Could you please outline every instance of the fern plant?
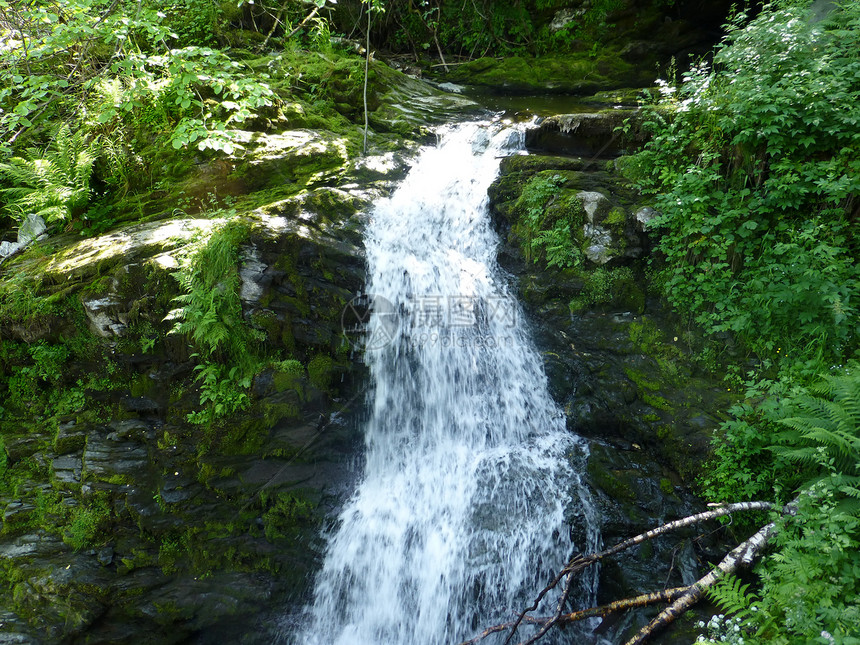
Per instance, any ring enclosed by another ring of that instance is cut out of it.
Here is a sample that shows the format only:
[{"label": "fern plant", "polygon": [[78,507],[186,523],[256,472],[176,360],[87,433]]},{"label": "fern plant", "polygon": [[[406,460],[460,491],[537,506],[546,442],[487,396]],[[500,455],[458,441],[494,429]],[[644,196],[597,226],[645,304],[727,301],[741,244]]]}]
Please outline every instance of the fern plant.
[{"label": "fern plant", "polygon": [[744,618],[750,615],[755,596],[748,592],[750,584],[742,584],[742,579],[732,574],[725,576],[707,590],[708,597],[727,614],[735,615],[740,618]]},{"label": "fern plant", "polygon": [[174,320],[172,332],[187,335],[199,351],[191,356],[201,361],[195,369],[200,389],[200,403],[203,409],[189,414],[188,418],[192,423],[207,424],[246,408],[250,400],[247,394],[255,364],[255,354],[248,340],[257,338],[254,332],[245,325],[240,296],[239,259],[239,245],[248,235],[247,225],[228,223],[213,232],[207,241],[186,258],[180,271],[173,274],[184,292],[173,300],[181,306],[168,313],[168,319]]},{"label": "fern plant", "polygon": [[844,645],[858,645],[860,630],[860,575],[860,517],[856,502],[860,496],[860,489],[850,484],[844,474],[832,471],[805,489],[798,499],[797,514],[779,517],[773,542],[774,552],[755,569],[762,581],[761,598],[749,623],[757,628],[756,634],[761,642],[778,643],[830,643]]},{"label": "fern plant", "polygon": [[8,163],[0,163],[0,173],[11,187],[0,190],[7,201],[6,209],[12,216],[20,221],[30,214],[36,214],[49,222],[61,222],[73,219],[85,210],[91,195],[90,181],[94,165],[99,153],[99,140],[87,141],[82,130],[72,133],[68,125],[62,125],[53,142],[53,148],[43,151],[33,148],[27,149],[24,157],[12,157]]},{"label": "fern plant", "polygon": [[208,240],[188,257],[180,271],[173,274],[184,292],[173,300],[182,306],[170,312],[169,317],[175,321],[172,332],[188,335],[206,358],[242,359],[245,351],[241,302],[239,295],[240,280],[237,267],[239,260],[238,244],[247,236],[247,228],[228,224],[213,232]]},{"label": "fern plant", "polygon": [[[823,466],[843,474],[852,486],[860,485],[860,365],[853,361],[840,375],[825,375],[821,382],[809,389],[813,394],[797,395],[790,403],[795,414],[778,421],[787,428],[777,436],[777,444],[771,448],[775,453],[792,462],[796,462],[809,471],[814,471]],[[817,481],[817,477],[806,484],[804,489]]]},{"label": "fern plant", "polygon": [[[578,266],[581,262],[581,253],[575,245],[571,236],[569,223],[563,221],[558,223],[551,229],[538,231],[531,241],[531,248],[539,253],[543,250],[547,267],[556,267],[563,269]],[[540,256],[534,256],[533,261],[537,262]]]}]

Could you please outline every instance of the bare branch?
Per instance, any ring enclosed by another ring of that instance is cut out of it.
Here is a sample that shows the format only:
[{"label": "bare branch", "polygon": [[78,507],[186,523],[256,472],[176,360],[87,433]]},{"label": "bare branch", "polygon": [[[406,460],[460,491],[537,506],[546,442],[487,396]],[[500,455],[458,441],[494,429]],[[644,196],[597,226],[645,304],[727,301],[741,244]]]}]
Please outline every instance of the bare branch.
[{"label": "bare branch", "polygon": [[690,587],[676,587],[616,601],[600,606],[574,612],[560,616],[557,622],[561,625],[593,617],[603,617],[609,614],[634,608],[643,607],[665,602],[673,602],[688,591]]},{"label": "bare branch", "polygon": [[657,631],[665,627],[697,603],[704,595],[706,591],[725,575],[733,573],[741,566],[749,566],[758,556],[767,544],[775,529],[776,524],[772,522],[763,527],[759,531],[728,554],[712,571],[692,585],[684,593],[625,644],[626,645],[640,645],[645,642]]},{"label": "bare branch", "polygon": [[603,559],[671,531],[704,521],[725,516],[734,512],[762,510],[770,510],[774,508],[773,503],[762,501],[718,505],[712,510],[679,519],[643,533],[602,551],[582,557],[578,556],[569,562],[537,596],[532,605],[519,614],[517,620],[503,626],[494,626],[485,631],[486,635],[510,628],[511,632],[505,641],[505,645],[511,642],[518,627],[526,618],[527,614],[535,610],[548,592],[555,588],[564,577],[568,575],[568,582],[557,614],[547,622],[533,619],[526,621],[532,623],[537,622],[543,625],[539,633],[527,641],[522,645],[531,645],[544,635],[555,624],[562,621],[561,609],[567,597],[572,579],[578,573]]},{"label": "bare branch", "polygon": [[[771,522],[763,527],[751,537],[733,550],[710,572],[688,588],[689,590],[676,600],[636,634],[624,645],[642,645],[655,633],[668,625],[694,605],[703,597],[706,591],[726,575],[734,573],[738,568],[748,568],[760,556],[776,529],[776,522]],[[782,513],[792,515],[797,512],[797,497],[782,508]]]},{"label": "bare branch", "polygon": [[[688,591],[690,587],[678,587],[641,595],[613,602],[608,604],[577,611],[555,617],[542,618],[526,617],[522,621],[534,624],[552,625],[557,624],[567,624],[594,617],[602,617],[620,611],[666,602],[672,602]],[[474,645],[492,634],[511,628],[516,623],[513,621],[488,628],[478,636],[459,645]]]},{"label": "bare branch", "polygon": [[615,546],[598,553],[575,559],[568,564],[565,571],[578,572],[606,557],[613,555],[668,532],[704,521],[725,516],[735,512],[773,509],[774,505],[769,502],[758,501],[729,504],[718,507],[713,510],[686,517],[663,525],[624,541]]}]

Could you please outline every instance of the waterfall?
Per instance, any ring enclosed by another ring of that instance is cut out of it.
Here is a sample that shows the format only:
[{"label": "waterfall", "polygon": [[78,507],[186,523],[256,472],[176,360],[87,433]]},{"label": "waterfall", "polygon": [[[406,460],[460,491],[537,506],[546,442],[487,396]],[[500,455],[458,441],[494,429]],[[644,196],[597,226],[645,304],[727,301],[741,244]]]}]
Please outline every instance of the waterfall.
[{"label": "waterfall", "polygon": [[[470,123],[442,129],[438,146],[424,149],[397,191],[374,206],[366,236],[371,310],[364,355],[372,378],[364,471],[352,498],[346,503],[330,536],[302,633],[293,637],[297,645],[444,645],[458,643],[525,608],[574,552],[594,549],[598,539],[591,503],[580,479],[588,452],[583,440],[566,431],[563,416],[549,395],[539,355],[529,340],[523,316],[495,262],[498,240],[489,223],[486,189],[498,173],[499,156],[517,153],[523,143],[521,131],[495,123]],[[575,592],[583,603],[593,600],[595,578],[585,577]],[[553,612],[556,600],[538,609],[537,616]]]}]

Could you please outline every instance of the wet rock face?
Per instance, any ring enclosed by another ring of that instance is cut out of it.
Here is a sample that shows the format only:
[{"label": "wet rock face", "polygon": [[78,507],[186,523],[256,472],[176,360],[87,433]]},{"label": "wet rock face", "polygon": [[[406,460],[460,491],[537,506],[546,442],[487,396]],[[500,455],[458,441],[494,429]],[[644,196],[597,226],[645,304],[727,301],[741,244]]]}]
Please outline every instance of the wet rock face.
[{"label": "wet rock face", "polygon": [[19,227],[16,242],[6,241],[0,242],[0,264],[8,258],[13,256],[24,249],[34,241],[42,238],[47,228],[46,224],[43,218],[34,214],[30,214],[24,218]]},{"label": "wet rock face", "polygon": [[[645,225],[657,214],[640,199],[610,160],[530,155],[503,160],[500,176],[489,190],[494,219],[503,239],[499,262],[517,276],[521,298],[534,322],[537,342],[546,349],[546,366],[554,396],[564,407],[571,430],[604,438],[610,432],[632,444],[656,450],[662,460],[683,475],[692,475],[696,468],[686,460],[701,458],[708,442],[707,431],[717,424],[710,411],[721,408],[720,384],[699,369],[691,359],[697,340],[689,331],[681,330],[660,300],[649,294],[643,263],[652,245]],[[555,187],[544,203],[545,219],[566,200],[579,204],[577,225],[570,228],[573,241],[583,252],[577,265],[567,268],[547,267],[542,255],[527,253],[521,196],[535,177],[556,177]],[[664,450],[663,445],[672,438],[684,440]]]},{"label": "wet rock face", "polygon": [[542,153],[571,155],[588,158],[611,158],[636,151],[645,142],[646,137],[641,128],[638,110],[617,105],[615,108],[592,112],[557,115],[544,118],[534,127],[526,131],[526,145],[529,150]]},{"label": "wet rock face", "polygon": [[583,268],[624,266],[647,253],[651,242],[636,218],[641,208],[629,184],[616,170],[613,161],[601,158],[559,157],[545,155],[509,156],[501,162],[501,176],[489,189],[494,219],[500,227],[512,253],[504,253],[509,256],[529,255],[528,245],[537,232],[532,230],[534,219],[528,219],[534,187],[549,181],[554,187],[551,195],[543,204],[544,213],[539,222],[541,229],[549,229],[561,221],[569,227],[570,245],[584,260]]},{"label": "wet rock face", "polygon": [[[63,414],[5,416],[0,431],[0,642],[33,643],[78,642],[96,643],[275,642],[278,618],[286,606],[302,606],[321,549],[320,528],[348,491],[359,443],[357,421],[365,375],[352,360],[341,329],[343,308],[365,283],[361,229],[371,202],[386,194],[406,170],[416,142],[391,138],[359,159],[346,154],[343,141],[329,133],[292,130],[248,137],[248,158],[205,164],[183,185],[193,196],[216,185],[230,195],[247,197],[229,213],[172,217],[131,224],[90,240],[60,233],[51,237],[52,254],[8,259],[22,275],[39,275],[43,296],[52,294],[61,305],[25,321],[0,315],[0,337],[14,344],[18,362],[33,370],[32,346],[62,352],[61,369],[45,358],[32,385],[68,397]],[[179,285],[174,276],[189,249],[229,221],[246,226],[248,233],[239,246],[239,297],[246,326],[274,358],[250,383],[249,408],[212,427],[191,423],[188,417],[202,407],[190,341],[170,332]],[[405,104],[397,116],[399,129],[418,131],[430,111],[465,107],[466,99],[452,100],[410,82],[394,92]],[[84,350],[56,349],[69,337]]]},{"label": "wet rock face", "polygon": [[[533,154],[504,160],[500,176],[489,190],[494,221],[503,239],[499,260],[514,276],[537,346],[543,354],[551,392],[563,410],[569,428],[590,440],[589,481],[601,516],[604,545],[610,546],[660,524],[701,510],[703,504],[690,492],[708,452],[710,437],[731,401],[720,380],[698,366],[693,358],[699,342],[695,335],[681,326],[650,288],[644,274],[651,243],[646,225],[656,214],[630,187],[611,159]],[[692,582],[716,551],[713,540],[700,540],[698,532],[692,531],[654,541],[605,563],[601,571],[599,603]],[[568,268],[548,267],[544,257],[530,249],[523,222],[528,215],[523,197],[534,178],[555,178],[552,194],[543,201],[543,225],[553,225],[552,213],[566,203],[578,203],[571,226],[572,241],[581,252],[579,263]],[[600,628],[614,643],[647,618],[640,612],[617,623],[607,622]],[[582,148],[575,140],[572,147],[557,150],[567,154]]]},{"label": "wet rock face", "polygon": [[[5,424],[0,447],[14,477],[0,486],[0,577],[3,632],[19,643],[47,643],[83,639],[91,643],[176,643],[203,632],[253,631],[250,625],[265,606],[282,607],[300,601],[319,550],[318,527],[336,505],[348,478],[357,440],[350,399],[361,385],[361,374],[348,373],[341,340],[340,315],[344,305],[365,281],[359,214],[368,202],[343,191],[325,188],[245,215],[252,232],[240,250],[243,312],[250,326],[265,334],[270,346],[319,368],[306,374],[277,366],[256,375],[250,409],[231,418],[229,425],[208,429],[188,423],[185,415],[199,408],[187,346],[167,335],[142,354],[135,338],[142,320],[163,333],[177,287],[171,273],[186,240],[218,223],[209,219],[199,228],[187,222],[157,223],[108,236],[112,241],[126,239],[125,247],[96,239],[80,257],[69,251],[56,255],[47,276],[60,276],[59,266],[89,288],[80,294],[83,321],[95,341],[119,366],[120,388],[97,394],[109,419],[93,422],[90,401],[52,426]],[[47,322],[37,343],[54,337],[56,326]],[[275,634],[259,629],[259,642],[273,642]],[[70,375],[80,374],[85,366],[71,364]],[[174,234],[160,235],[166,225]]]}]

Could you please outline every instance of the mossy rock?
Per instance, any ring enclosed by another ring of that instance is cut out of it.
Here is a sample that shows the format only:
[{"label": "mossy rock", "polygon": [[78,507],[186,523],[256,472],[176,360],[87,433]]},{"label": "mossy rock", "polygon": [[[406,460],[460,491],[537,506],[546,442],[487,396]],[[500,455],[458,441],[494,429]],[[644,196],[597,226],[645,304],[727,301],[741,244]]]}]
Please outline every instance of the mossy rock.
[{"label": "mossy rock", "polygon": [[583,52],[535,57],[512,56],[500,60],[483,58],[453,68],[446,76],[446,80],[490,87],[499,92],[518,93],[536,93],[549,92],[583,94],[635,85],[649,85],[653,80],[653,74],[635,67],[609,48],[605,48],[598,56]]},{"label": "mossy rock", "polygon": [[612,157],[637,150],[647,141],[648,135],[642,127],[642,117],[638,111],[630,109],[613,109],[590,113],[579,113],[555,115],[544,119],[536,126],[528,129],[526,133],[526,147],[530,150],[549,153],[581,156],[590,159]]},{"label": "mossy rock", "polygon": [[442,91],[374,60],[372,68],[376,78],[379,105],[370,114],[370,122],[377,131],[392,131],[406,137],[419,138],[430,133],[426,130],[422,131],[427,125],[442,123],[464,114],[478,112],[480,108],[474,101],[460,95]]},{"label": "mossy rock", "polygon": [[289,130],[278,133],[243,133],[247,149],[241,160],[237,160],[235,167],[230,176],[243,184],[247,193],[275,187],[294,193],[309,186],[314,186],[333,181],[344,175],[349,167],[349,162],[356,144],[347,138],[311,130]]}]

